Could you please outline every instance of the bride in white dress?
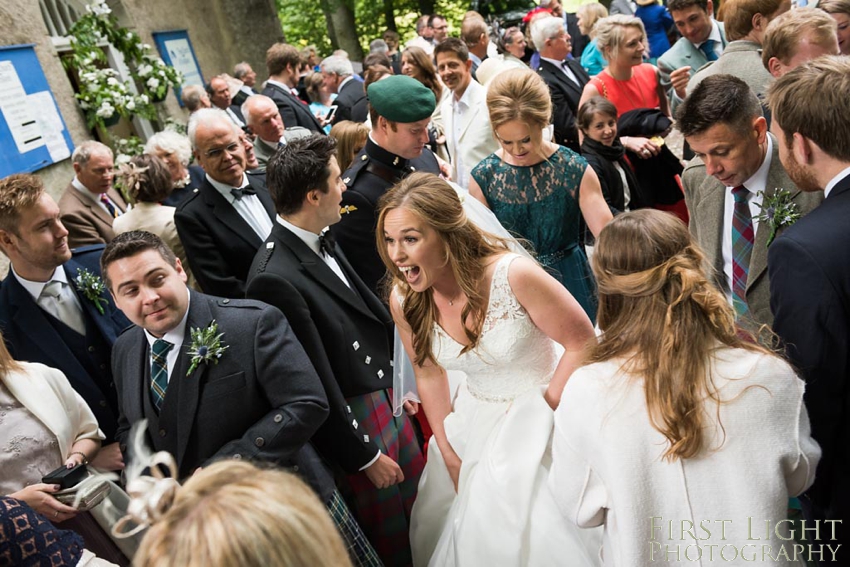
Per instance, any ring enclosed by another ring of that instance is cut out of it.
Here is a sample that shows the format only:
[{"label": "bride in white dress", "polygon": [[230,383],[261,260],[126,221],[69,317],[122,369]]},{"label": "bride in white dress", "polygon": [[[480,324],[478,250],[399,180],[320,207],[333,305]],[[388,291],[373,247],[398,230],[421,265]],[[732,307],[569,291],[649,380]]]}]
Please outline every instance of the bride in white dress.
[{"label": "bride in white dress", "polygon": [[[506,241],[482,232],[466,218],[456,192],[445,182],[430,174],[413,174],[383,196],[377,229],[380,251],[394,284],[390,305],[402,342],[413,363],[422,406],[434,433],[411,520],[411,541],[415,566],[590,566],[598,564],[601,535],[598,530],[581,530],[560,516],[546,481],[551,460],[552,413],[587,341],[593,339],[593,327],[582,309],[565,288],[531,260],[510,252]],[[452,397],[445,370],[462,370],[468,377]]]}]

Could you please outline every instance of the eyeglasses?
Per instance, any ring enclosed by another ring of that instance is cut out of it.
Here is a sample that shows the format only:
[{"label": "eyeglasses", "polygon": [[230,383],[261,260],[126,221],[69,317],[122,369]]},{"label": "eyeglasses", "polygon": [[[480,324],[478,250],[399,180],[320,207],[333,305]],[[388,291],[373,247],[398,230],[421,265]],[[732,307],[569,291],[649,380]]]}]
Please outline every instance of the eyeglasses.
[{"label": "eyeglasses", "polygon": [[208,159],[219,160],[223,158],[225,151],[228,155],[232,156],[236,155],[242,146],[240,142],[235,142],[230,144],[224,148],[214,148],[203,153]]}]

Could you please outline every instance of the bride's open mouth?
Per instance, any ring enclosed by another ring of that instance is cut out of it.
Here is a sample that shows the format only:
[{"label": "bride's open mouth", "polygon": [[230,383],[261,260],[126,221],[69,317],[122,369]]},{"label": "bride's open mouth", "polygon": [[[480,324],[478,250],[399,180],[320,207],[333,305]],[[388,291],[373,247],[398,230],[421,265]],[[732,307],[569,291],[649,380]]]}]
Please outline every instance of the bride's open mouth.
[{"label": "bride's open mouth", "polygon": [[418,278],[421,271],[418,266],[399,266],[399,269],[405,277],[408,284],[415,282]]}]

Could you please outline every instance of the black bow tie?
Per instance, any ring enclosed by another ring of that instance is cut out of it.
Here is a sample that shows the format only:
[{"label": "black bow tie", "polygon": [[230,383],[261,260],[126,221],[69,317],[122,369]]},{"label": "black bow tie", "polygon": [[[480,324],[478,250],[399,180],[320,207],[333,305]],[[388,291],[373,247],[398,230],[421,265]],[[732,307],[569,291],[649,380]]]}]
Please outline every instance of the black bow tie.
[{"label": "black bow tie", "polygon": [[246,195],[256,195],[256,192],[250,185],[243,188],[232,188],[230,191],[236,200],[241,200],[242,197]]},{"label": "black bow tie", "polygon": [[330,257],[334,257],[335,240],[333,236],[329,230],[319,236],[319,243],[320,251]]}]

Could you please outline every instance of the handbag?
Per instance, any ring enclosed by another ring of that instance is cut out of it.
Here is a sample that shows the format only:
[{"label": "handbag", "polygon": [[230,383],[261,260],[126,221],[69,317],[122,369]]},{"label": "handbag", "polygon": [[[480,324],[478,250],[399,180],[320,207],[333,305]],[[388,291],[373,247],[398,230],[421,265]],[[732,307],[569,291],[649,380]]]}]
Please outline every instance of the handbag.
[{"label": "handbag", "polygon": [[53,494],[56,499],[66,505],[71,506],[82,512],[87,512],[101,503],[111,492],[111,485],[107,480],[93,476],[89,472],[89,476],[73,487],[59,491]]}]

